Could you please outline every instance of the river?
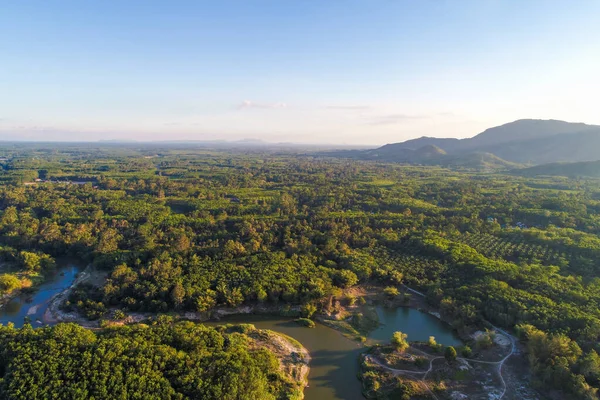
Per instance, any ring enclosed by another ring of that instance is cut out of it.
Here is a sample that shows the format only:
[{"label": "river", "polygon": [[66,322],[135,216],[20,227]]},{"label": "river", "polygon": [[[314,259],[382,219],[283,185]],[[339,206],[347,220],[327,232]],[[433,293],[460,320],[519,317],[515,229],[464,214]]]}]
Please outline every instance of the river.
[{"label": "river", "polygon": [[[362,400],[361,384],[357,377],[359,370],[359,356],[366,348],[358,343],[348,339],[337,331],[318,323],[315,328],[308,328],[298,325],[292,318],[264,315],[238,315],[227,317],[218,322],[211,322],[206,325],[215,325],[227,323],[250,323],[261,329],[268,329],[280,332],[292,337],[304,345],[310,353],[311,357],[309,380],[309,387],[305,389],[305,400]],[[382,325],[368,336],[368,343],[388,343],[394,331],[401,331],[408,334],[408,339],[412,341],[425,341],[431,336],[435,336],[438,343],[449,345],[461,345],[460,339],[452,333],[451,327],[433,316],[417,310],[406,308],[390,309],[378,307],[377,312]],[[55,295],[65,290],[72,284],[81,268],[73,262],[63,262],[51,276],[32,293],[24,293],[14,298],[0,309],[0,323],[5,324],[11,321],[18,327],[23,325],[25,317],[29,317],[33,326],[39,326],[50,299]]]},{"label": "river", "polygon": [[70,287],[74,281],[78,272],[82,270],[77,264],[71,261],[62,260],[64,261],[58,261],[56,270],[48,275],[44,283],[38,286],[31,292],[24,292],[13,298],[7,303],[0,308],[0,323],[5,325],[11,321],[17,327],[21,327],[24,323],[26,316],[30,319],[32,325],[36,326],[40,325],[44,314],[52,297]]}]

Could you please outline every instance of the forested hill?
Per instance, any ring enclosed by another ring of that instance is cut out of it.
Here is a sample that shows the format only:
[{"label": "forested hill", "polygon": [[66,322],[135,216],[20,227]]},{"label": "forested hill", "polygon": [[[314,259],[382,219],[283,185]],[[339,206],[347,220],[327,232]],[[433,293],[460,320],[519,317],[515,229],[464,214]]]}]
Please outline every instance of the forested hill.
[{"label": "forested hill", "polygon": [[[448,166],[460,166],[476,169],[505,169],[523,164],[536,164],[561,162],[597,161],[600,157],[597,151],[600,146],[600,126],[552,120],[519,120],[504,125],[488,129],[472,138],[460,140],[456,139],[424,137],[400,143],[389,144],[373,150],[328,153],[331,155],[361,159]],[[476,155],[489,154],[487,162],[478,162]],[[439,149],[435,158],[427,151],[432,146]],[[491,156],[495,157],[493,163],[489,160]]]},{"label": "forested hill", "polygon": [[579,177],[593,177],[600,178],[600,161],[596,161],[592,162],[570,163],[560,163],[546,164],[514,171],[515,173],[527,176],[556,176]]}]

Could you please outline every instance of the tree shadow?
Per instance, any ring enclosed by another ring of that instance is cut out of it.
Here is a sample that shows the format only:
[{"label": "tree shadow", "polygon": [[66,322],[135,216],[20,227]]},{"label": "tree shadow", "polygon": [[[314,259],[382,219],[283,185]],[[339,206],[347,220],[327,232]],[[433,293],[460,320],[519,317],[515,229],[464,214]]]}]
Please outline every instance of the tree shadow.
[{"label": "tree shadow", "polygon": [[[333,391],[336,398],[347,400],[363,400],[361,383],[358,379],[360,354],[366,350],[362,347],[345,351],[319,350],[311,353],[311,358],[310,367],[320,376],[314,377],[309,375],[309,382],[310,388],[307,389],[307,393],[310,397],[319,399],[323,398],[317,394],[320,388],[327,388]],[[309,392],[315,392],[313,397]]]}]

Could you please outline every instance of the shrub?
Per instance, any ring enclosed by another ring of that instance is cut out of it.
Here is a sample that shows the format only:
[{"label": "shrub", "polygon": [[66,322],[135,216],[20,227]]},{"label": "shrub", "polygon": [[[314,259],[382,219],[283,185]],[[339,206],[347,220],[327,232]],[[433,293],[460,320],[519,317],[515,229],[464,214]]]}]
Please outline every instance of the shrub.
[{"label": "shrub", "polygon": [[398,331],[393,334],[391,342],[393,346],[397,351],[402,352],[406,350],[409,346],[409,344],[407,340],[407,334],[405,334],[399,331]]},{"label": "shrub", "polygon": [[348,295],[345,297],[346,303],[348,306],[352,306],[356,304],[356,297],[355,297],[351,295]]},{"label": "shrub", "polygon": [[0,292],[6,293],[10,293],[14,290],[21,288],[21,283],[19,279],[15,276],[10,274],[3,274],[1,275],[0,276]]},{"label": "shrub", "polygon": [[314,304],[310,303],[309,303],[302,306],[301,313],[302,317],[306,318],[310,318],[314,315],[317,310],[317,308]]},{"label": "shrub", "polygon": [[295,320],[299,325],[304,326],[309,328],[313,328],[316,326],[315,322],[307,318],[299,318]]},{"label": "shrub", "polygon": [[397,296],[398,298],[399,293],[398,289],[395,287],[386,287],[384,290],[384,292],[385,296],[389,299],[395,299]]},{"label": "shrub", "polygon": [[428,340],[428,346],[432,348],[433,349],[437,348],[438,345],[436,341],[434,336],[430,336]]},{"label": "shrub", "polygon": [[457,353],[454,347],[452,346],[448,346],[445,351],[444,356],[449,363],[453,362],[455,361],[457,357]]},{"label": "shrub", "polygon": [[462,352],[463,357],[467,357],[465,358],[471,357],[472,353],[472,349],[469,346],[465,345],[462,349],[461,354]]}]

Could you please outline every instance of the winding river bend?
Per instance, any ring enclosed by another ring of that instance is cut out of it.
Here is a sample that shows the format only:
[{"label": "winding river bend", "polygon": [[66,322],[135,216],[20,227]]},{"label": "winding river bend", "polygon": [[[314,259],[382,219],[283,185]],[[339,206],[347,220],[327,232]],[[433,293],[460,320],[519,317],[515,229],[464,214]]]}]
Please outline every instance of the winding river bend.
[{"label": "winding river bend", "polygon": [[[357,377],[359,370],[359,355],[366,349],[356,342],[348,339],[337,331],[318,323],[315,328],[307,328],[299,325],[290,318],[266,315],[237,315],[224,318],[220,321],[205,323],[212,326],[227,323],[250,323],[261,329],[268,329],[283,333],[296,339],[307,348],[311,356],[309,386],[305,391],[305,400],[362,400],[361,384]],[[438,342],[447,345],[461,345],[459,338],[454,335],[450,327],[429,314],[409,308],[388,309],[378,306],[377,312],[382,325],[369,335],[368,343],[381,343],[388,342],[394,332],[400,330],[407,333],[410,341],[425,341],[431,336],[435,336]],[[18,327],[22,326],[27,316],[30,320],[33,326],[41,326],[42,317],[51,299],[72,285],[77,275],[83,268],[72,262],[62,262],[56,272],[32,293],[24,293],[14,298],[0,309],[0,323],[5,324],[12,322]]]},{"label": "winding river bend", "polygon": [[70,261],[63,260],[58,261],[56,271],[47,276],[45,282],[37,287],[33,292],[24,292],[13,298],[0,308],[0,323],[5,325],[10,321],[17,327],[21,327],[24,323],[25,319],[28,317],[33,327],[41,325],[41,321],[51,299],[71,286],[75,280],[77,274],[83,269],[77,263]]},{"label": "winding river bend", "polygon": [[261,329],[267,329],[283,333],[299,341],[309,352],[311,357],[309,377],[309,387],[305,389],[305,400],[325,400],[332,399],[357,400],[364,399],[361,393],[361,383],[356,377],[359,370],[358,357],[365,348],[356,342],[348,339],[337,331],[318,323],[315,328],[308,328],[298,325],[293,319],[281,317],[262,315],[237,315],[224,318],[220,321],[207,323],[209,325],[217,325],[227,323],[250,323]]}]

